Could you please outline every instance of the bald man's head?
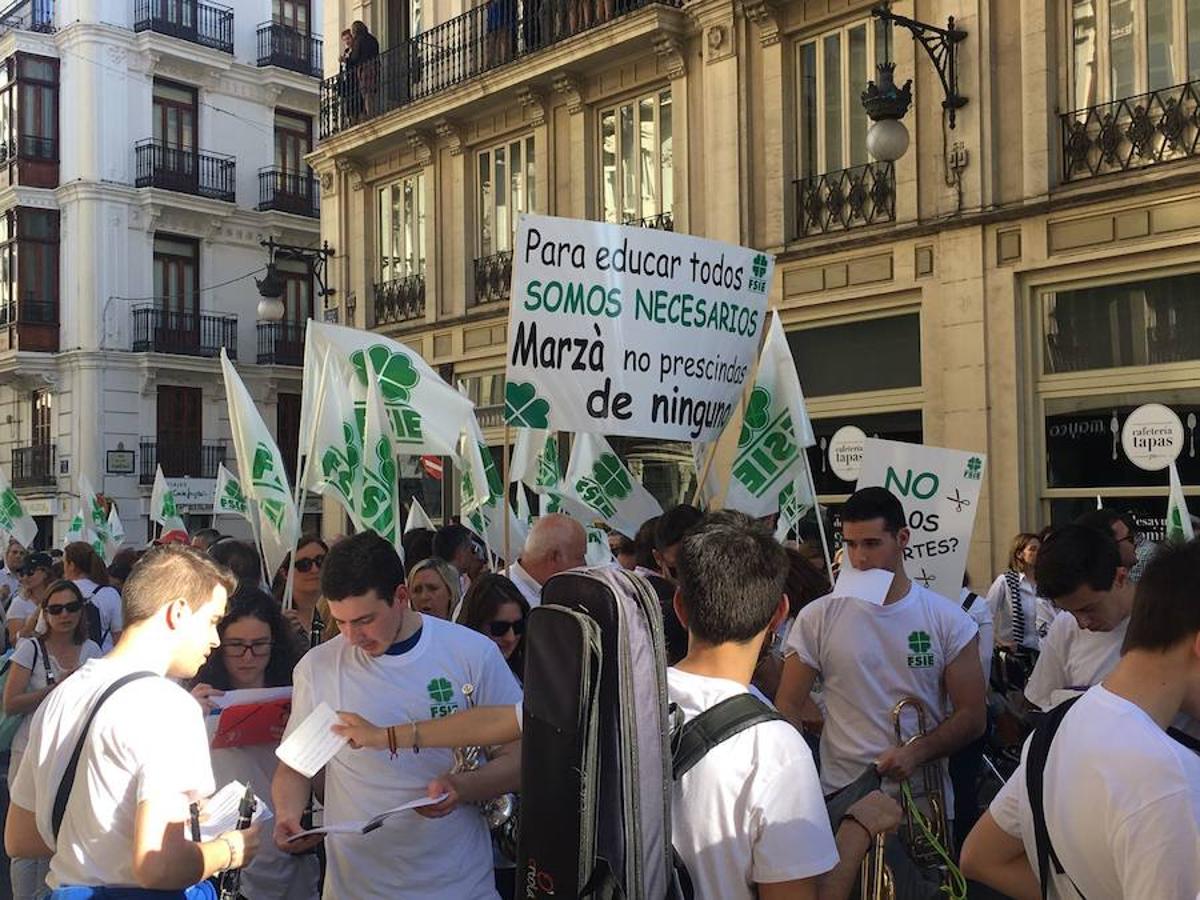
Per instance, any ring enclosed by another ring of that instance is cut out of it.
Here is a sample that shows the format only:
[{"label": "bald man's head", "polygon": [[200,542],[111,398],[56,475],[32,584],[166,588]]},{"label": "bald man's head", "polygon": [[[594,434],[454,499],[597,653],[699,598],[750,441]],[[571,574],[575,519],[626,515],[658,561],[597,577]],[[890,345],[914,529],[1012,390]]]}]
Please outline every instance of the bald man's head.
[{"label": "bald man's head", "polygon": [[583,526],[568,516],[555,513],[537,519],[526,540],[520,559],[521,567],[540,584],[544,584],[552,575],[585,564],[587,538]]}]

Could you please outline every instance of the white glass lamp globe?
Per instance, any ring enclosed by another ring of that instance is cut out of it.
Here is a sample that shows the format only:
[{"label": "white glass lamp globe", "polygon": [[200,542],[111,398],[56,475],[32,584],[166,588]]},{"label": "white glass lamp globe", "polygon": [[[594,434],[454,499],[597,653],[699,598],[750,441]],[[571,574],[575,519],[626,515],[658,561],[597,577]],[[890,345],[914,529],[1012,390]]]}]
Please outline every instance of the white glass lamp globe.
[{"label": "white glass lamp globe", "polygon": [[881,119],[870,126],[866,136],[866,148],[871,157],[881,162],[894,162],[903,156],[909,146],[909,135],[903,123],[895,119]]},{"label": "white glass lamp globe", "polygon": [[260,299],[257,305],[257,313],[259,321],[274,322],[282,321],[286,311],[285,305],[280,298],[264,298]]}]

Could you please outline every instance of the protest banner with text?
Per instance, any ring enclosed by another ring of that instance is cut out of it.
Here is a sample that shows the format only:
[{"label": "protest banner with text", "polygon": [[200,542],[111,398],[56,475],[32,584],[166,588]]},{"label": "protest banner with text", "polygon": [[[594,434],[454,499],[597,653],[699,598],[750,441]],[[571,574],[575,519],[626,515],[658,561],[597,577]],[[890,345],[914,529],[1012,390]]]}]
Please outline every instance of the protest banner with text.
[{"label": "protest banner with text", "polygon": [[766,319],[767,296],[774,265],[773,257],[752,249],[657,230],[526,214],[520,221],[514,255],[505,400],[506,421],[513,426],[690,441],[715,439],[735,412],[744,385],[751,372]]}]

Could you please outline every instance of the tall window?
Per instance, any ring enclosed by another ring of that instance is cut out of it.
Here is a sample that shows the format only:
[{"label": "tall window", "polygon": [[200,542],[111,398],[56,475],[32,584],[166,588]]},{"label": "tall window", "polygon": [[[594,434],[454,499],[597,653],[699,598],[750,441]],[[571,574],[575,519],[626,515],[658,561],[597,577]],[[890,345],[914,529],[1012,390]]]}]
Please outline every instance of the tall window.
[{"label": "tall window", "polygon": [[601,157],[603,218],[605,222],[625,224],[648,223],[657,217],[669,215],[673,208],[672,98],[669,88],[627,102],[601,112]]},{"label": "tall window", "polygon": [[1069,32],[1071,36],[1071,109],[1080,109],[1200,79],[1200,0],[1071,0],[1069,7]]},{"label": "tall window", "polygon": [[31,396],[31,445],[36,446],[48,446],[51,442],[52,416],[52,394],[47,390],[34,390]]},{"label": "tall window", "polygon": [[416,275],[424,275],[426,255],[425,244],[425,218],[424,173],[417,173],[401,179],[379,190],[379,279],[381,283]]},{"label": "tall window", "polygon": [[199,477],[203,474],[202,423],[202,392],[201,388],[158,385],[157,390],[157,416],[156,447],[157,463],[162,466],[164,475],[171,477],[191,476]]},{"label": "tall window", "polygon": [[309,34],[311,13],[309,0],[272,0],[272,21],[276,24],[280,24],[304,34]]},{"label": "tall window", "polygon": [[274,124],[275,148],[275,165],[286,173],[299,174],[307,173],[308,168],[303,159],[311,149],[312,121],[309,117],[276,109]]},{"label": "tall window", "polygon": [[866,137],[869,121],[859,99],[878,62],[891,59],[891,26],[881,21],[860,21],[802,43],[798,46],[798,71],[799,173],[801,177],[813,176],[865,164],[870,160],[866,151]]},{"label": "tall window", "polygon": [[0,68],[0,140],[4,141],[4,153],[6,157],[33,160],[56,161],[58,157],[58,60],[18,52],[6,60]]},{"label": "tall window", "polygon": [[154,240],[154,294],[160,309],[167,312],[187,315],[198,312],[199,300],[198,295],[199,283],[198,248],[196,241],[183,238],[156,234]]},{"label": "tall window", "polygon": [[303,326],[304,322],[312,315],[313,280],[307,263],[291,260],[281,260],[277,262],[278,273],[284,285],[284,292],[281,298],[285,305],[284,321]]},{"label": "tall window", "polygon": [[197,148],[197,92],[192,88],[155,78],[153,89],[153,136],[156,142],[174,150],[194,153]]},{"label": "tall window", "polygon": [[480,152],[478,156],[479,242],[479,257],[486,257],[512,249],[518,214],[531,211],[535,203],[535,160],[534,137],[530,135]]},{"label": "tall window", "polygon": [[45,324],[58,323],[59,292],[59,212],[21,207],[9,211],[0,220],[0,308],[4,311],[6,320]]}]

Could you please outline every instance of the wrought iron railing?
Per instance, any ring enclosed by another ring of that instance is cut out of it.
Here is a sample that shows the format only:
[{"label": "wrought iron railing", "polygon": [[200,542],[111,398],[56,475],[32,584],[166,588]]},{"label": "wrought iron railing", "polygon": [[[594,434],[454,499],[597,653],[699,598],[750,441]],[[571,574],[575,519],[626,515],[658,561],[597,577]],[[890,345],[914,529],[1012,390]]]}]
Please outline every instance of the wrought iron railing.
[{"label": "wrought iron railing", "polygon": [[55,461],[55,444],[36,444],[28,447],[13,448],[11,458],[12,484],[17,488],[43,486],[54,486],[56,482]]},{"label": "wrought iron railing", "polygon": [[213,358],[218,355],[223,346],[231,359],[237,359],[237,316],[174,311],[158,304],[145,304],[133,308],[133,329],[132,352],[153,352]]},{"label": "wrought iron railing", "polygon": [[191,0],[134,0],[134,31],[139,32],[147,30],[173,37],[223,52],[232,54],[234,49],[234,10],[228,7]]},{"label": "wrought iron railing", "polygon": [[475,411],[480,427],[485,428],[502,426],[504,423],[504,418],[505,408],[503,403],[497,405],[477,406]]},{"label": "wrought iron railing", "polygon": [[876,162],[837,171],[806,177],[794,181],[796,238],[895,220],[895,180],[893,162]]},{"label": "wrought iron railing", "polygon": [[423,317],[425,313],[425,276],[421,273],[374,284],[375,320],[376,324],[386,324],[407,321]]},{"label": "wrought iron railing", "polygon": [[512,272],[512,251],[502,251],[492,255],[474,259],[474,294],[472,298],[472,306],[491,302],[507,300],[510,295]]},{"label": "wrought iron railing", "polygon": [[306,322],[257,322],[257,362],[261,365],[278,365],[299,366],[303,365],[304,350],[306,331]]},{"label": "wrought iron railing", "polygon": [[669,210],[655,215],[640,218],[633,216],[626,216],[623,224],[664,231],[674,231],[673,213]]},{"label": "wrought iron railing", "polygon": [[135,144],[136,172],[136,188],[152,187],[192,194],[234,203],[236,183],[235,170],[236,162],[234,157],[186,148],[175,147],[154,139],[146,139]]},{"label": "wrought iron railing", "polygon": [[259,185],[259,202],[257,207],[259,211],[275,210],[313,218],[320,217],[320,202],[318,181],[311,173],[290,171],[276,166],[261,168],[258,173]]},{"label": "wrought iron railing", "polygon": [[58,160],[58,139],[28,135],[19,135],[16,139],[0,143],[0,163],[14,158],[21,159],[54,162]]},{"label": "wrought iron railing", "polygon": [[680,7],[683,0],[604,0],[575,3],[563,0],[518,4],[516,0],[490,0],[369,60],[322,81],[320,137],[327,137],[351,126],[449,88],[471,78],[650,5]]},{"label": "wrought iron railing", "polygon": [[162,466],[164,477],[217,478],[218,465],[226,463],[228,447],[222,442],[212,441],[168,443],[148,438],[142,438],[139,445],[140,467],[139,483],[145,485],[154,484],[157,467]]},{"label": "wrought iron railing", "polygon": [[28,31],[44,33],[52,33],[56,30],[53,22],[54,8],[53,0],[18,0],[18,2],[12,3],[0,12],[0,37],[11,31]]},{"label": "wrought iron railing", "polygon": [[319,35],[307,33],[283,24],[268,22],[257,26],[257,66],[275,66],[319,78],[322,74],[323,41]]}]

